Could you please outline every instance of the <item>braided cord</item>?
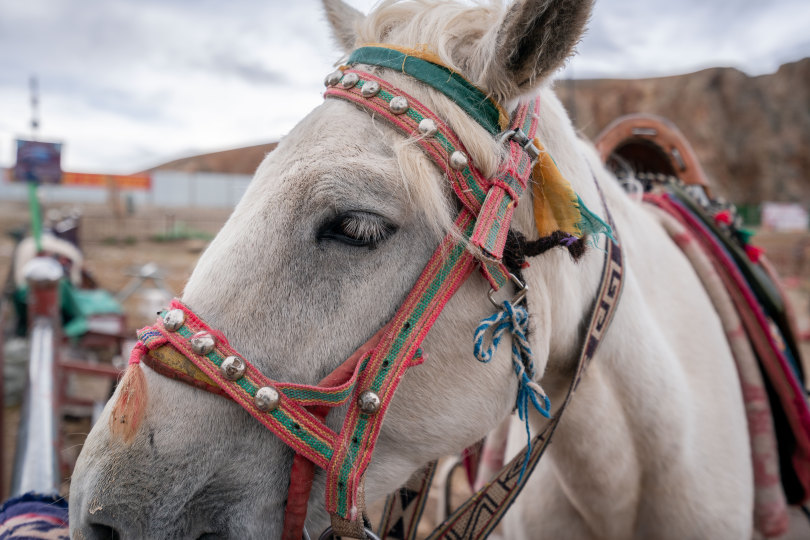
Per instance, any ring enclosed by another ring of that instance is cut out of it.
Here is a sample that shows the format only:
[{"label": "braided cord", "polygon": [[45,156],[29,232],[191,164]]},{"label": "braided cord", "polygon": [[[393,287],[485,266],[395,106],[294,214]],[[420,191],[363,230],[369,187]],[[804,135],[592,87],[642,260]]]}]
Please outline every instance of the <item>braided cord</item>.
[{"label": "braided cord", "polygon": [[[485,364],[491,361],[504,335],[508,331],[512,339],[512,360],[513,368],[518,379],[518,391],[516,399],[516,407],[520,419],[524,422],[528,441],[523,465],[521,469],[520,478],[523,478],[531,452],[531,436],[528,413],[530,405],[546,418],[550,418],[550,401],[538,384],[533,380],[536,374],[532,353],[527,337],[529,326],[529,312],[523,305],[515,305],[505,300],[502,304],[503,309],[481,321],[474,334],[474,354],[477,360]],[[486,335],[491,331],[489,346],[485,346]]]}]

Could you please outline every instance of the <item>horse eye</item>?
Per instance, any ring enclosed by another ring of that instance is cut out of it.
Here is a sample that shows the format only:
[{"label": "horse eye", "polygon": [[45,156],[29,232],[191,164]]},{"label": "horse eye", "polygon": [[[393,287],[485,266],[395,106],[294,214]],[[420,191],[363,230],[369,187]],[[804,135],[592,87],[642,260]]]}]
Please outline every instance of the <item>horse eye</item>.
[{"label": "horse eye", "polygon": [[319,229],[317,237],[319,242],[325,240],[334,240],[350,246],[361,247],[376,248],[379,244],[397,231],[398,227],[379,215],[369,212],[345,212],[324,223]]}]

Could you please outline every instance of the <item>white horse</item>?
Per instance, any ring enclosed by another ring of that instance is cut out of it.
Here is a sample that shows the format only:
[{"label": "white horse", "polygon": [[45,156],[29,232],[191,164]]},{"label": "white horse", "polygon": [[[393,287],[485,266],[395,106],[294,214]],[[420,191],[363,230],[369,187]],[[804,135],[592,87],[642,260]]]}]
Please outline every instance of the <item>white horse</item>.
[{"label": "white horse", "polygon": [[[595,213],[604,214],[592,171],[615,218],[626,259],[626,285],[614,322],[578,389],[543,460],[507,520],[507,538],[687,538],[742,539],[752,535],[753,480],[748,435],[738,378],[719,318],[692,267],[654,218],[625,195],[601,165],[591,145],[579,139],[548,82],[579,41],[592,0],[522,0],[508,7],[495,3],[472,6],[435,0],[386,1],[367,17],[337,0],[323,0],[337,40],[347,52],[363,43],[385,43],[428,50],[513,112],[520,101],[538,94],[542,103],[538,136],[581,198]],[[390,319],[452,222],[454,199],[441,172],[413,142],[350,103],[328,99],[298,124],[260,166],[245,196],[198,263],[181,300],[227,337],[236,349],[272,379],[316,384]],[[235,403],[161,376],[142,364],[148,389],[148,408],[133,441],[112,437],[106,416],[92,430],[75,469],[70,493],[72,533],[78,538],[277,538],[280,534],[292,452]],[[428,359],[407,373],[390,407],[366,479],[366,498],[372,502],[393,491],[424,463],[459,451],[488,433],[513,411],[517,384],[505,345],[490,364],[480,364],[471,354],[473,330],[492,310],[486,281],[476,272],[452,299],[423,344]],[[563,248],[535,258],[525,272],[533,332],[529,335],[541,384],[556,407],[567,387],[581,337],[581,325],[599,286],[603,252],[592,248],[576,264]],[[368,68],[426,104],[454,129],[485,176],[496,174],[502,146],[444,95],[390,69]],[[309,506],[307,529],[318,532],[328,526],[322,470],[317,472]],[[518,205],[512,227],[531,239],[537,237],[530,200]],[[339,431],[344,409],[330,413],[326,424]],[[537,415],[532,421],[537,430],[547,421]]]}]

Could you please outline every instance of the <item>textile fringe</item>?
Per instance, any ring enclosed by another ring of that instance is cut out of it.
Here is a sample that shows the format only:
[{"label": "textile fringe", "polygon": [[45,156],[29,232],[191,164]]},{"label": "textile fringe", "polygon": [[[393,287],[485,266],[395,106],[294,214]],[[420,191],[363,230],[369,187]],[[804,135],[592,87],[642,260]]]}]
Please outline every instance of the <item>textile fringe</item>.
[{"label": "textile fringe", "polygon": [[547,152],[540,141],[535,137],[534,143],[540,151],[538,158],[533,170],[533,205],[536,227],[541,238],[555,236],[559,239],[563,234],[580,239],[590,236],[592,245],[597,246],[597,238],[603,235],[615,242],[612,229],[605,221],[588,209],[559,170],[551,155]]},{"label": "textile fringe", "polygon": [[110,429],[113,436],[123,439],[126,444],[131,443],[139,427],[145,413],[147,401],[147,394],[145,378],[140,365],[140,358],[145,352],[143,345],[139,344],[133,349],[130,359],[129,365],[119,384],[118,398],[109,417]]},{"label": "textile fringe", "polygon": [[[533,408],[546,418],[550,418],[550,400],[540,386],[534,380],[536,373],[532,354],[527,337],[530,322],[528,310],[523,305],[515,305],[505,300],[502,304],[502,310],[482,320],[475,331],[473,352],[477,360],[485,364],[490,362],[506,331],[511,335],[512,358],[513,368],[518,381],[518,391],[515,405],[520,419],[524,422],[528,441],[519,479],[523,479],[531,454],[532,441],[529,420],[529,409]],[[489,343],[485,342],[488,331],[492,333]]]}]

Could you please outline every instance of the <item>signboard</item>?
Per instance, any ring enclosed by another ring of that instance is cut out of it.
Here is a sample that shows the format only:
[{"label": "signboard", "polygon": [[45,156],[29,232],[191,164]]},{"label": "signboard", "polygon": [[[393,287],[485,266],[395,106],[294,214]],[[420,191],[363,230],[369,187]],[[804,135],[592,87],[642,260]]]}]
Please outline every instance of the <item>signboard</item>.
[{"label": "signboard", "polygon": [[764,202],[761,208],[761,223],[764,228],[777,231],[800,231],[807,230],[808,226],[808,212],[802,205],[794,203],[786,203]]},{"label": "signboard", "polygon": [[99,174],[68,172],[64,172],[62,176],[62,185],[71,186],[78,186],[102,188],[113,187],[122,190],[149,190],[151,187],[151,177],[145,174],[135,175],[119,175]]},{"label": "signboard", "polygon": [[39,184],[59,184],[62,175],[61,166],[61,152],[62,144],[49,142],[21,140],[17,140],[17,150],[16,165],[14,171],[14,180],[23,181]]}]

